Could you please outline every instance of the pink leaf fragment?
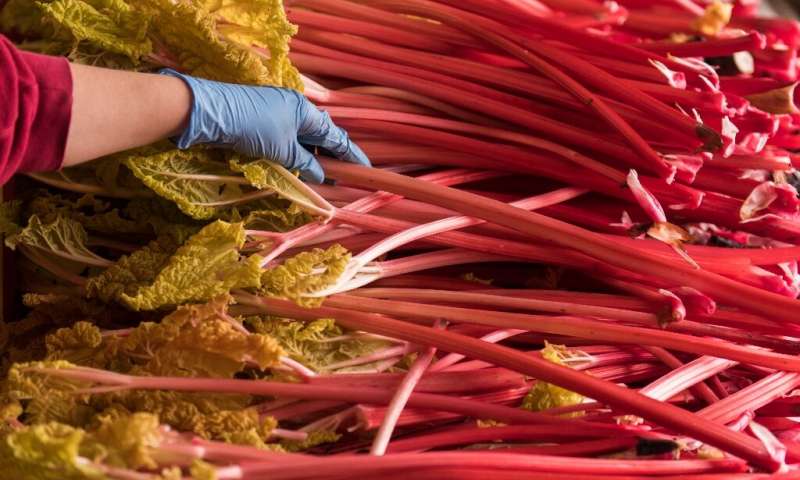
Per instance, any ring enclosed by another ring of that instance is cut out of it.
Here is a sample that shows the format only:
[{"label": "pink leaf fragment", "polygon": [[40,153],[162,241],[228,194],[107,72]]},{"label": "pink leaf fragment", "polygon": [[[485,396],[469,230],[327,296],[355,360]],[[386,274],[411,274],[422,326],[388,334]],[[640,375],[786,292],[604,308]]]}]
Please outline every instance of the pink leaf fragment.
[{"label": "pink leaf fragment", "polygon": [[686,89],[687,84],[685,74],[681,72],[677,72],[670,69],[661,62],[651,59],[650,62],[666,79],[669,85],[678,89]]},{"label": "pink leaf fragment", "polygon": [[619,227],[627,231],[631,231],[639,226],[639,225],[635,223],[632,219],[630,215],[627,211],[623,211],[621,215],[620,221],[616,223],[610,223],[609,226],[615,227]]},{"label": "pink leaf fragment", "polygon": [[791,185],[783,183],[777,184],[771,181],[767,181],[754,188],[742,205],[740,209],[740,218],[742,222],[756,221],[764,217],[756,215],[768,208],[770,213],[783,217],[793,217],[800,212],[800,200],[796,189]]},{"label": "pink leaf fragment", "polygon": [[639,179],[637,172],[631,169],[627,177],[627,184],[638,203],[652,221],[658,223],[667,221],[664,210],[657,199],[648,191],[644,188]]},{"label": "pink leaf fragment", "polygon": [[687,183],[693,183],[698,172],[706,161],[710,161],[713,157],[712,152],[702,152],[695,154],[669,154],[664,156],[664,160],[670,165],[675,168],[676,174],[676,178],[681,181]]},{"label": "pink leaf fragment", "polygon": [[630,170],[627,179],[627,184],[637,202],[647,215],[654,223],[647,231],[647,235],[668,245],[694,268],[699,269],[699,265],[686,253],[683,247],[683,243],[690,240],[689,234],[682,228],[676,225],[667,222],[665,211],[657,199],[646,189],[642,185],[635,170]]},{"label": "pink leaf fragment", "polygon": [[762,132],[749,132],[740,138],[738,146],[746,148],[756,153],[761,152],[766,146],[771,136]]},{"label": "pink leaf fragment", "polygon": [[714,87],[709,91],[714,91],[719,89],[720,83],[719,75],[715,69],[701,58],[693,57],[676,57],[670,55],[668,58],[677,64],[688,67],[697,72],[703,72],[697,76],[702,79],[707,89]]},{"label": "pink leaf fragment", "polygon": [[795,296],[800,295],[800,274],[798,270],[798,261],[791,261],[778,264],[777,266],[783,274],[784,277],[791,288],[793,290],[797,293]]},{"label": "pink leaf fragment", "polygon": [[750,266],[745,268],[740,268],[735,271],[724,273],[727,277],[761,289],[792,298],[798,297],[798,289],[794,278],[787,278],[786,273],[776,266]]},{"label": "pink leaf fragment", "polygon": [[736,148],[736,137],[739,132],[738,128],[727,116],[723,116],[721,122],[721,135],[723,142],[723,148],[721,153],[725,158],[733,154]]}]

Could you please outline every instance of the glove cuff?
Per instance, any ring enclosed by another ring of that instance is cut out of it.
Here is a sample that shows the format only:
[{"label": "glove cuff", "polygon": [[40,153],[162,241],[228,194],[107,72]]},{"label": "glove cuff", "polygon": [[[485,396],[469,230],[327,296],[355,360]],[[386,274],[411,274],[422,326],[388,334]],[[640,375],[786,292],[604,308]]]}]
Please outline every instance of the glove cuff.
[{"label": "glove cuff", "polygon": [[181,135],[170,140],[180,149],[186,149],[199,144],[221,144],[225,136],[221,128],[224,123],[221,111],[214,106],[226,105],[221,96],[220,88],[215,88],[218,83],[182,74],[172,69],[161,69],[158,74],[179,78],[187,84],[192,94],[192,101],[190,117],[187,127]]}]

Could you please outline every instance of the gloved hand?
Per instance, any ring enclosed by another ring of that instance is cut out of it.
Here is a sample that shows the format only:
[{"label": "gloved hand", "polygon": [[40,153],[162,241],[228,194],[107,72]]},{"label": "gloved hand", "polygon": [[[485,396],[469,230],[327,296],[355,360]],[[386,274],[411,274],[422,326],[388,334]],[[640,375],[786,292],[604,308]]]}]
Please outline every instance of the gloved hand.
[{"label": "gloved hand", "polygon": [[323,170],[314,155],[303,145],[321,147],[342,160],[370,167],[368,157],[349,138],[346,132],[335,125],[328,114],[319,110],[301,94],[293,90],[273,87],[248,86],[209,81],[181,74],[173,70],[165,69],[159,73],[180,78],[187,83],[194,97],[188,127],[176,140],[178,148],[184,149],[199,144],[211,144],[229,147],[245,155],[270,159],[291,170],[299,170],[304,180],[320,184],[325,178]]}]

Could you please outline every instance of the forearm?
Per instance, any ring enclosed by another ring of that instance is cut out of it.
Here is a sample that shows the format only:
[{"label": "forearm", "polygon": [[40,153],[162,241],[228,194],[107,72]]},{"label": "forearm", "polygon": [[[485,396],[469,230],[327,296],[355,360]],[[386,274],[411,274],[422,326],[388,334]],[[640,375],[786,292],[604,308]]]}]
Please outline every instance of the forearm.
[{"label": "forearm", "polygon": [[71,166],[110,154],[145,145],[179,134],[185,127],[191,110],[191,93],[184,81],[168,76],[112,70],[73,64],[70,68],[73,76],[73,106],[63,165]]}]

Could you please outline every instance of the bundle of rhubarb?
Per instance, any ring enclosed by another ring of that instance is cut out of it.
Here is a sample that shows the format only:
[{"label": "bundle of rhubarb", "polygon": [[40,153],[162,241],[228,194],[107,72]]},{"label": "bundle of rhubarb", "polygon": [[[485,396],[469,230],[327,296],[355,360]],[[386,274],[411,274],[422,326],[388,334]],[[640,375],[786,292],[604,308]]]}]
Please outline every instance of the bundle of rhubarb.
[{"label": "bundle of rhubarb", "polygon": [[321,159],[331,183],[311,187],[273,162],[204,147],[181,151],[166,142],[57,172],[17,179],[14,198],[0,208],[0,231],[16,254],[17,314],[1,323],[2,379],[0,386],[0,476],[13,479],[240,480],[456,478],[475,479],[793,478],[800,459],[800,315],[800,197],[800,114],[795,101],[800,23],[757,17],[758,0],[647,0],[294,0],[142,0],[9,0],[0,12],[0,29],[23,48],[105,67],[152,71],[165,67],[221,81],[297,88],[330,114],[370,156],[374,169]]}]

